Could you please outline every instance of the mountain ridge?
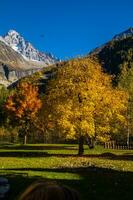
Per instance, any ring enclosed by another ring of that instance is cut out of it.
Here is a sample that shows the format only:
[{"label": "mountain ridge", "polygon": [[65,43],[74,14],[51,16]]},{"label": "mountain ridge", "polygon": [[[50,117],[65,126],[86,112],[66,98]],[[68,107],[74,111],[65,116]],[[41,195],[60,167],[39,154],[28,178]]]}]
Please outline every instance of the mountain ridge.
[{"label": "mountain ridge", "polygon": [[1,36],[1,40],[11,47],[13,49],[22,55],[24,58],[29,60],[30,61],[35,61],[44,62],[46,64],[52,64],[56,62],[58,60],[50,53],[45,53],[41,52],[34,47],[31,43],[26,40],[15,30],[10,30],[3,36]]},{"label": "mountain ridge", "polygon": [[112,40],[111,40],[105,44],[97,48],[90,52],[87,56],[89,56],[97,59],[100,64],[101,62],[102,68],[103,66],[104,71],[114,76],[114,83],[118,84],[119,80],[119,78],[123,72],[123,70],[128,72],[132,67],[133,69],[133,28],[130,28],[125,31],[113,37]]},{"label": "mountain ridge", "polygon": [[6,35],[2,37],[1,35],[0,40],[0,84],[5,84],[3,85],[7,86],[11,84],[21,78],[31,74],[44,68],[54,64],[59,61],[59,60],[54,57],[49,53],[49,54],[42,53],[37,50],[33,47],[31,43],[27,42],[23,37],[21,37],[19,33],[14,30],[10,30]]},{"label": "mountain ridge", "polygon": [[133,36],[133,27],[131,27],[126,30],[120,33],[115,35],[112,39],[101,45],[95,48],[88,53],[88,55],[94,55],[100,53],[101,50],[111,42],[114,41],[126,39],[126,38],[131,37]]},{"label": "mountain ridge", "polygon": [[[41,58],[36,57],[38,59],[34,59],[32,58],[36,58],[33,56],[38,56],[38,50],[34,51],[34,47],[28,42],[24,40],[24,38],[20,36],[20,34],[13,30],[11,30],[8,35],[8,37],[6,33],[6,36],[0,38],[0,83],[1,83],[6,80],[8,85],[17,80],[25,76],[30,75],[35,72],[43,69],[43,67],[53,66],[54,64],[58,63],[58,60],[54,59],[53,60],[51,64],[50,63],[46,63],[42,61],[44,57],[40,60]],[[105,71],[109,73],[118,76],[121,71],[122,66],[125,65],[129,68],[130,68],[133,61],[133,28],[130,27],[130,28],[123,32],[114,36],[110,41],[93,50],[87,55],[84,57],[93,57],[91,58],[97,57],[102,66]],[[20,51],[22,52],[24,47],[24,52],[22,55]],[[29,51],[28,55],[25,53]],[[27,44],[29,48],[26,48]],[[20,46],[17,44],[21,44]]]},{"label": "mountain ridge", "polygon": [[133,35],[133,27],[128,28],[127,30],[115,35],[113,38],[115,40],[117,40],[124,39]]}]

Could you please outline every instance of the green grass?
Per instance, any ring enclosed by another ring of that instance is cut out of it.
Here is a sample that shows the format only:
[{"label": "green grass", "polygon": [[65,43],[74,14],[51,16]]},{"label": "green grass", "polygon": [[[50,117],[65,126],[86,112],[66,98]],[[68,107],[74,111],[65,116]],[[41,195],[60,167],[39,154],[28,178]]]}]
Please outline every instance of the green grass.
[{"label": "green grass", "polygon": [[8,199],[12,200],[16,198],[27,186],[35,180],[42,178],[50,180],[55,180],[59,183],[74,188],[79,191],[82,200],[94,199],[97,200],[106,200],[104,199],[113,200],[118,199],[122,200],[131,199],[133,194],[133,188],[132,184],[133,180],[133,150],[106,150],[102,147],[98,146],[93,150],[89,150],[87,146],[85,146],[85,153],[83,157],[78,157],[77,154],[78,149],[77,145],[69,145],[65,144],[57,145],[45,145],[41,144],[37,145],[27,145],[23,146],[17,145],[6,145],[2,144],[4,145],[0,145],[0,170],[1,176],[7,176],[11,184],[11,191]]}]

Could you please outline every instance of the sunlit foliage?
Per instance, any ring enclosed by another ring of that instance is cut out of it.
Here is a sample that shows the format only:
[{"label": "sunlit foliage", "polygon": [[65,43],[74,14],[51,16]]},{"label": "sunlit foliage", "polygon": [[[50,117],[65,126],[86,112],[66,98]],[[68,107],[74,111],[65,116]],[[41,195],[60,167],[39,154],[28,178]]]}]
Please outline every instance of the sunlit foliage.
[{"label": "sunlit foliage", "polygon": [[[49,83],[46,94],[44,100],[43,110],[41,114],[45,127],[50,130],[55,130],[59,132],[67,138],[78,138],[82,147],[81,139],[87,137],[104,141],[110,138],[109,133],[113,131],[112,123],[117,122],[124,124],[125,122],[124,112],[126,111],[127,94],[121,90],[118,90],[112,87],[112,80],[110,76],[102,72],[101,66],[95,62],[89,59],[77,59],[65,63],[63,67],[59,67],[53,79]],[[79,148],[79,154],[83,152]]]},{"label": "sunlit foliage", "polygon": [[36,118],[36,115],[38,111],[41,107],[41,101],[38,96],[38,88],[28,83],[24,82],[20,82],[17,87],[16,92],[8,98],[5,104],[5,109],[6,111],[12,126],[18,126],[20,129],[21,133],[24,137],[24,143],[26,143],[26,138],[31,125],[33,124]]}]

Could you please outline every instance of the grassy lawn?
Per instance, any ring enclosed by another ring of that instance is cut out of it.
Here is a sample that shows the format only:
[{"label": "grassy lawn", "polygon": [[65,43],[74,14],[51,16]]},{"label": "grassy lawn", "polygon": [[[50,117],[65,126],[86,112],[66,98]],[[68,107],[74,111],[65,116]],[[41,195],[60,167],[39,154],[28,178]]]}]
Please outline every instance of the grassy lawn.
[{"label": "grassy lawn", "polygon": [[133,193],[133,150],[106,150],[98,145],[94,150],[89,150],[87,146],[85,146],[85,153],[83,157],[78,157],[77,154],[78,149],[77,145],[45,145],[41,144],[37,145],[27,145],[23,146],[17,145],[5,145],[0,144],[0,176],[7,176],[11,185],[11,190],[8,199],[11,200],[17,199],[17,196],[31,183],[35,180],[43,178],[43,179],[54,180],[61,184],[67,185],[79,191],[82,200],[106,200],[104,199],[113,200],[127,200],[132,199]]}]

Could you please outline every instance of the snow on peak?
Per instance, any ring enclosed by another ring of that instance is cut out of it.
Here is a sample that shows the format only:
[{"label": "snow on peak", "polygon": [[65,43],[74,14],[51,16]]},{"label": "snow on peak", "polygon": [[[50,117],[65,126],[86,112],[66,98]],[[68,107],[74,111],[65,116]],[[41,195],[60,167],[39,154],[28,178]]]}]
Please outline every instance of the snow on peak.
[{"label": "snow on peak", "polygon": [[20,35],[19,34],[16,30],[10,29],[12,30],[9,30],[7,34],[10,35],[14,35],[12,34],[16,35]]},{"label": "snow on peak", "polygon": [[47,64],[53,64],[58,61],[57,60],[54,56],[49,53],[44,53],[40,52],[32,46],[32,44],[27,41],[15,30],[9,30],[7,34],[5,36],[1,37],[0,36],[0,40],[4,41],[7,44],[12,48],[19,53],[24,57],[29,60],[34,61],[38,61],[43,62]]}]

